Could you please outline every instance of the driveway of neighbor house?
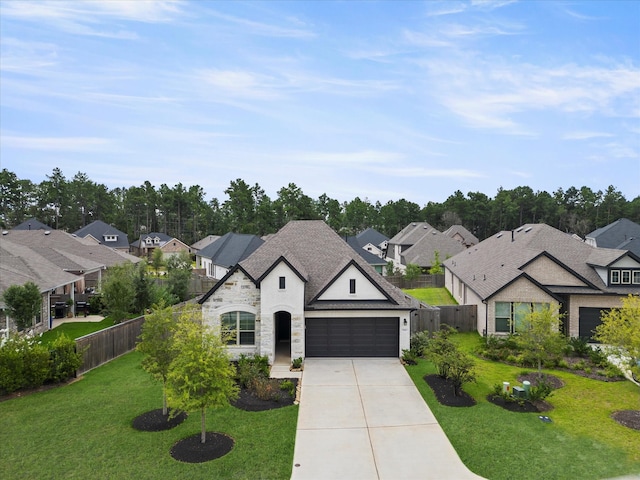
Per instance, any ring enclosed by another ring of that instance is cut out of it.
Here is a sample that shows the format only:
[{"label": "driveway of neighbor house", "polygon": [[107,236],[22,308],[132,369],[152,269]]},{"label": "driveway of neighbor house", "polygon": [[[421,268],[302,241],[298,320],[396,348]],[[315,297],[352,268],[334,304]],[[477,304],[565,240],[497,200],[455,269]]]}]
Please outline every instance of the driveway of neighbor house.
[{"label": "driveway of neighbor house", "polygon": [[305,359],[295,445],[292,480],[389,479],[477,479],[482,478],[467,470],[402,365],[398,358],[326,359]]}]

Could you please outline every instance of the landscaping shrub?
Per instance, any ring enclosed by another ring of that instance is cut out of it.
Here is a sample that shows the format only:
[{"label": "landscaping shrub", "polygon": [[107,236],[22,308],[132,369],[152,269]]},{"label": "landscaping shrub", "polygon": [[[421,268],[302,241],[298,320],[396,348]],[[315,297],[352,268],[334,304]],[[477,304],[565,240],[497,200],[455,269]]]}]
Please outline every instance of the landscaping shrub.
[{"label": "landscaping shrub", "polygon": [[411,336],[410,341],[410,350],[413,355],[417,357],[423,357],[426,349],[430,340],[429,331],[422,331],[416,333]]},{"label": "landscaping shrub", "polygon": [[253,391],[260,400],[268,401],[271,400],[278,400],[279,396],[278,397],[277,387],[275,383],[271,381],[271,379],[262,376],[258,376],[253,378],[250,382],[249,388]]},{"label": "landscaping shrub", "polygon": [[241,387],[248,388],[252,388],[252,383],[253,379],[260,377],[268,378],[269,374],[269,368],[268,357],[255,354],[253,356],[249,356],[242,354],[237,363],[237,379]]},{"label": "landscaping shrub", "polygon": [[300,369],[302,366],[303,361],[302,357],[297,357],[299,358],[295,358],[292,362],[292,367],[295,369]]},{"label": "landscaping shrub", "polygon": [[568,340],[568,349],[564,352],[571,356],[587,357],[592,349],[590,347],[588,342],[588,338],[584,337],[573,337]]},{"label": "landscaping shrub", "polygon": [[51,341],[50,348],[51,367],[50,374],[50,379],[56,382],[62,382],[74,376],[76,371],[82,365],[82,356],[80,352],[76,352],[76,342],[63,333]]},{"label": "landscaping shrub", "polygon": [[402,360],[405,364],[412,365],[416,365],[417,363],[418,355],[412,350],[403,349],[402,352]]},{"label": "landscaping shrub", "polygon": [[599,367],[605,368],[609,363],[607,356],[599,346],[594,348],[589,348],[588,356],[592,363]]},{"label": "landscaping shrub", "polygon": [[544,400],[552,395],[553,388],[549,382],[548,382],[543,378],[537,382],[537,384],[530,387],[529,396],[530,401],[539,401]]},{"label": "landscaping shrub", "polygon": [[5,393],[10,393],[23,388],[33,388],[41,386],[48,379],[50,372],[50,361],[49,352],[47,348],[37,343],[35,339],[15,335],[11,335],[0,348],[0,392]]},{"label": "landscaping shrub", "polygon": [[280,389],[288,392],[291,397],[295,397],[295,391],[296,387],[294,383],[292,381],[288,380],[284,380],[280,382]]},{"label": "landscaping shrub", "polygon": [[437,367],[438,375],[451,381],[453,385],[455,395],[459,395],[463,384],[469,382],[475,381],[475,374],[473,370],[475,363],[473,359],[465,353],[459,350],[457,346],[450,340],[449,336],[457,331],[453,329],[448,327],[435,333],[428,343],[423,354]]}]

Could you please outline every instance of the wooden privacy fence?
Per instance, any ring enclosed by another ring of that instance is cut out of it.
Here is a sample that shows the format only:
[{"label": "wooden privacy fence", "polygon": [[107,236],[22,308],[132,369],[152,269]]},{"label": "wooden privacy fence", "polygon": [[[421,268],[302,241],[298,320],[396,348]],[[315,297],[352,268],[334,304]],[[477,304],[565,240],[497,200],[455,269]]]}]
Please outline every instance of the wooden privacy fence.
[{"label": "wooden privacy fence", "polygon": [[412,335],[421,331],[428,331],[430,335],[439,330],[442,325],[448,325],[454,328],[460,332],[469,332],[476,331],[477,325],[477,309],[475,305],[451,305],[449,306],[440,306],[436,307],[422,308],[413,312],[411,320],[410,331]]},{"label": "wooden privacy fence", "polygon": [[421,275],[416,279],[412,280],[408,280],[403,276],[386,276],[385,279],[395,286],[402,289],[431,288],[440,288],[444,287],[444,275],[440,274],[435,275]]},{"label": "wooden privacy fence", "polygon": [[77,351],[81,351],[83,356],[83,362],[81,366],[77,371],[78,375],[86,372],[134,349],[141,331],[142,325],[146,317],[142,316],[113,326],[108,328],[76,339],[76,345]]}]

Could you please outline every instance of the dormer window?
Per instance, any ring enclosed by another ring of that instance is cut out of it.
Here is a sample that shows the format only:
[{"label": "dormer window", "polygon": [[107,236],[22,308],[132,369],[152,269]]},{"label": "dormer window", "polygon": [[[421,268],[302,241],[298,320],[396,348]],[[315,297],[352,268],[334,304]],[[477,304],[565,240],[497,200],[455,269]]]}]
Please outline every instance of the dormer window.
[{"label": "dormer window", "polygon": [[113,242],[117,241],[117,236],[115,235],[105,235],[105,242]]},{"label": "dormer window", "polygon": [[613,286],[621,286],[636,285],[640,285],[640,269],[611,269],[609,272],[609,284]]},{"label": "dormer window", "polygon": [[153,240],[153,243],[157,245],[158,243],[159,245],[160,241],[159,237],[155,237]]},{"label": "dormer window", "polygon": [[146,238],[145,241],[145,243],[149,245],[152,244],[152,239],[150,238]]}]

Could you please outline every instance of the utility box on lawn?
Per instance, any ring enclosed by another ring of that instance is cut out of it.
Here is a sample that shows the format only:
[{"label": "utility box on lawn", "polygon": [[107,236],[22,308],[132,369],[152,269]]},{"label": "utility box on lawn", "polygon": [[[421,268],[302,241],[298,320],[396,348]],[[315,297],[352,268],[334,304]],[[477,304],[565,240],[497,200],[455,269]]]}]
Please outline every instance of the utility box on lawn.
[{"label": "utility box on lawn", "polygon": [[524,388],[516,386],[515,385],[512,389],[513,393],[512,394],[515,398],[524,399],[526,399],[526,392]]}]

